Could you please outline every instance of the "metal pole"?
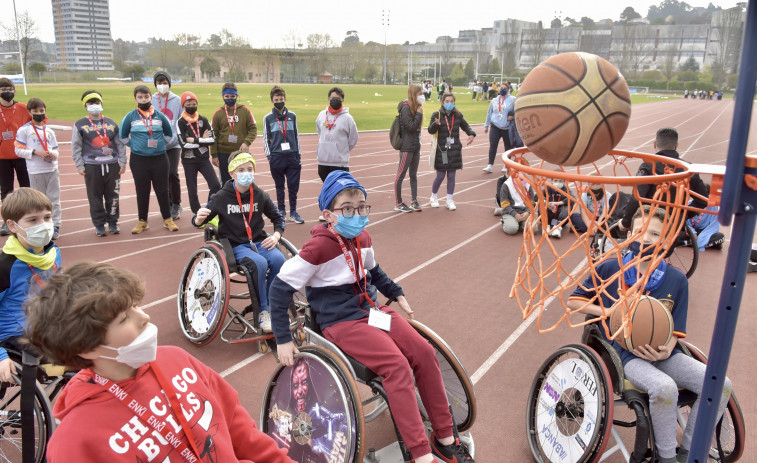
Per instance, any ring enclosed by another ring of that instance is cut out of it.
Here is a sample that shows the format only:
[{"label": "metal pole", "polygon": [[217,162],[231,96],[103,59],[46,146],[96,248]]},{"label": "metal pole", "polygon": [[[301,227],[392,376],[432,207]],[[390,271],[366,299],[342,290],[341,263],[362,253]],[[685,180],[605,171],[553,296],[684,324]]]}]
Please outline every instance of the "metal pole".
[{"label": "metal pole", "polygon": [[24,66],[22,53],[21,49],[20,34],[18,22],[18,17],[17,17],[15,0],[13,0],[13,4],[14,12],[15,22],[17,37],[17,41],[19,53],[19,62],[20,60],[22,78],[24,91],[24,95],[27,95],[27,91],[25,71]]},{"label": "metal pole", "polygon": [[390,10],[382,10],[382,26],[384,26],[385,38],[384,56],[383,77],[383,81],[384,85],[387,85],[387,31],[389,24]]}]

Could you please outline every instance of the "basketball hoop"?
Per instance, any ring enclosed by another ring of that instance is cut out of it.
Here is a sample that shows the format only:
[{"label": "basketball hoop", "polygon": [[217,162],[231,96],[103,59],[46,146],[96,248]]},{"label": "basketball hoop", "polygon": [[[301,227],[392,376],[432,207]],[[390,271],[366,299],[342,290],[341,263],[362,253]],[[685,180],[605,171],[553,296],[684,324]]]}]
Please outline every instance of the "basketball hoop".
[{"label": "basketball hoop", "polygon": [[[694,197],[706,199],[689,190],[689,180],[695,172],[692,165],[680,160],[652,154],[614,150],[597,162],[574,167],[562,167],[547,163],[533,156],[529,162],[525,155],[532,154],[526,147],[505,152],[502,157],[512,177],[514,189],[524,198],[528,198],[530,187],[536,195],[535,201],[524,201],[530,212],[524,227],[523,240],[510,297],[516,299],[525,320],[538,310],[537,327],[539,333],[554,331],[564,320],[570,327],[580,327],[590,323],[601,322],[609,338],[614,339],[619,335],[627,337],[630,333],[632,316],[652,272],[647,272],[632,286],[624,288],[623,271],[637,266],[643,261],[649,261],[649,268],[656,268],[665,257],[665,250],[670,249],[685,222],[687,211],[714,213],[689,206],[689,201]],[[640,229],[628,232],[627,242],[640,241],[655,211],[661,207],[667,215],[659,242],[655,245],[653,255],[644,257],[639,255],[622,264],[625,246],[613,236],[612,226],[622,211],[619,205],[622,194],[651,208],[648,213],[642,213],[643,224]],[[566,303],[573,290],[587,279],[591,278],[597,296],[580,308],[596,303],[603,309],[600,319],[586,320],[580,309],[570,309]],[[559,244],[547,231],[552,227],[570,227],[573,214],[583,214],[587,231],[576,234],[576,240],[566,244],[564,240]],[[548,223],[549,189],[567,198],[567,217]],[[595,266],[608,259],[618,259],[622,270],[610,278],[600,279]],[[635,176],[640,162],[661,163],[666,166],[663,175]],[[704,170],[714,176],[710,199],[710,205],[717,205],[719,194],[717,169]],[[623,322],[617,330],[610,332],[609,318],[614,310],[623,310]],[[656,184],[653,198],[640,197],[638,186]],[[600,235],[608,245],[598,250],[593,244]],[[546,309],[557,300],[562,307],[562,312]],[[609,288],[617,285],[623,294],[610,294]],[[606,308],[601,295],[606,295],[613,304]],[[605,205],[599,217],[594,214],[600,203]]]}]

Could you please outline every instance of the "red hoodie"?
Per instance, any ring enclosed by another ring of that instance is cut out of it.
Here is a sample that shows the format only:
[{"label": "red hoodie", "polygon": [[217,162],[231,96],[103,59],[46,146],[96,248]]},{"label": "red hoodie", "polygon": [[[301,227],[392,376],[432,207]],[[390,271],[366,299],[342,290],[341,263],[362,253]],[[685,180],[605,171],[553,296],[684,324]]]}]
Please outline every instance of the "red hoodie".
[{"label": "red hoodie", "polygon": [[[172,445],[135,415],[133,411],[101,386],[89,381],[93,370],[87,369],[78,373],[69,383],[55,403],[54,416],[61,421],[50,441],[47,451],[47,459],[50,463],[73,462],[151,462],[162,463],[186,461]],[[239,403],[237,392],[213,370],[178,347],[162,346],[158,348],[156,363],[168,381],[173,385],[201,452],[200,462],[263,462],[267,463],[292,462],[270,437],[260,431],[249,414]],[[117,382],[120,387],[159,418],[164,420],[169,431],[184,439],[184,435],[152,370],[146,365],[138,369],[135,377]]]}]

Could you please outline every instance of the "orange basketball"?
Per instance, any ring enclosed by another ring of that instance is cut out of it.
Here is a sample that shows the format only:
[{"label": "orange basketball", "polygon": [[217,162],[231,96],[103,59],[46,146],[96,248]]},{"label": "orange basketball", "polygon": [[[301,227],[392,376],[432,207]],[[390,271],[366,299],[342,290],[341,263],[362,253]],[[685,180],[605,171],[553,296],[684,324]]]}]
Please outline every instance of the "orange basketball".
[{"label": "orange basketball", "polygon": [[[673,333],[674,326],[672,316],[662,302],[655,298],[644,295],[640,299],[631,319],[631,332],[629,338],[624,338],[622,332],[616,339],[619,345],[629,351],[633,351],[636,347],[648,344],[656,349],[669,341]],[[618,330],[623,320],[623,311],[621,307],[617,307],[613,312],[610,319],[610,328],[613,333]]]},{"label": "orange basketball", "polygon": [[606,60],[596,55],[579,52],[570,52],[554,56],[541,63],[528,74],[519,89],[515,106],[515,119],[518,132],[529,150],[547,162],[560,165],[573,166],[591,163],[605,155],[617,145],[627,129],[631,113],[631,102],[629,88],[624,78],[616,67]]}]

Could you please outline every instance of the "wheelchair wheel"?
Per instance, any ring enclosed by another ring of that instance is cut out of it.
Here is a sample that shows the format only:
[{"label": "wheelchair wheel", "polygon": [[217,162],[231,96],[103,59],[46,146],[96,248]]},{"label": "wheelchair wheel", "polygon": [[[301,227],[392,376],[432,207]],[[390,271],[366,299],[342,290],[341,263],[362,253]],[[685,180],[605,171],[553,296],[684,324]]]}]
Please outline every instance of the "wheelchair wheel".
[{"label": "wheelchair wheel", "polygon": [[[713,436],[711,448],[709,454],[718,461],[725,463],[737,462],[743,454],[745,437],[745,429],[743,415],[738,401],[733,391],[723,415],[722,420],[718,423],[719,429],[720,448],[722,449],[724,457],[721,461],[718,451],[717,433]],[[688,349],[688,353],[694,358],[705,364],[707,363],[707,357],[700,349],[693,345],[683,341],[679,341]],[[691,410],[691,406],[685,406],[680,409],[681,414],[685,423]]]},{"label": "wheelchair wheel", "polygon": [[180,325],[185,336],[192,342],[200,346],[208,344],[217,336],[223,324],[229,301],[228,291],[230,284],[227,262],[222,248],[213,242],[209,242],[193,253],[183,271],[178,292],[178,314]]},{"label": "wheelchair wheel", "polygon": [[[433,331],[421,323],[410,319],[410,324],[434,347],[440,368],[448,401],[452,409],[452,417],[460,433],[465,432],[471,428],[475,421],[477,409],[474,389],[466,370],[462,364],[446,342]],[[424,415],[424,419],[429,418]]]},{"label": "wheelchair wheel", "polygon": [[620,230],[620,220],[617,220],[607,228],[607,233],[598,230],[593,239],[591,246],[592,258],[596,261],[607,257],[604,254],[613,249],[616,244],[622,247],[621,253],[624,254],[628,252],[627,248],[623,247],[622,243],[626,241],[627,234],[628,233]]},{"label": "wheelchair wheel", "polygon": [[557,350],[542,364],[533,382],[527,404],[527,436],[532,452],[537,462],[557,462],[564,463],[595,462],[599,460],[610,435],[613,421],[613,400],[610,377],[606,367],[594,350],[584,345],[567,345]]},{"label": "wheelchair wheel", "polygon": [[277,366],[267,384],[261,405],[260,423],[262,431],[272,437],[280,448],[286,448],[289,457],[296,461],[328,461],[336,463],[362,463],[364,451],[362,443],[364,432],[363,410],[356,384],[343,362],[324,347],[309,345],[300,348],[300,353],[295,356],[295,365],[291,367]]},{"label": "wheelchair wheel", "polygon": [[666,258],[669,263],[680,270],[689,278],[693,275],[698,263],[698,244],[696,234],[688,224],[686,224],[674,243],[673,247],[667,253]]},{"label": "wheelchair wheel", "polygon": [[[16,368],[20,375],[13,375],[13,381],[9,383],[0,383],[0,462],[22,462],[21,396],[21,380],[20,373],[23,367],[16,362]],[[34,429],[35,457],[34,461],[38,463],[44,461],[46,445],[55,427],[51,413],[52,407],[44,390],[39,383],[35,381],[34,402],[33,408],[34,420]]]}]

